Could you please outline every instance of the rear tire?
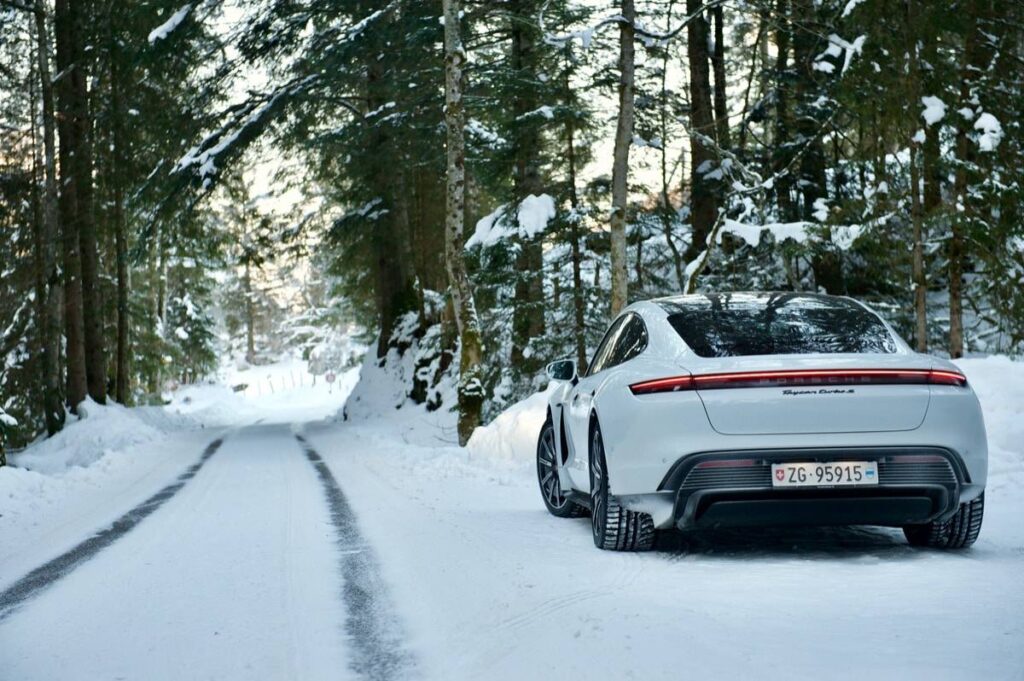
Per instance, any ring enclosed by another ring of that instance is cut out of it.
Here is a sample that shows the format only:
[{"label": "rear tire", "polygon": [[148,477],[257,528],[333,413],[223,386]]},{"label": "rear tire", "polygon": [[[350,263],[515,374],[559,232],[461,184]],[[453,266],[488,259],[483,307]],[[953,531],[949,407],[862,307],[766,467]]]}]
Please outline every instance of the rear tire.
[{"label": "rear tire", "polygon": [[592,527],[594,543],[599,549],[619,551],[645,551],[654,548],[655,530],[652,518],[649,514],[626,509],[610,494],[607,467],[600,427],[595,420],[592,429],[590,455],[591,509]]},{"label": "rear tire", "polygon": [[553,424],[550,414],[543,425],[538,441],[537,450],[537,469],[539,486],[546,508],[553,516],[564,518],[580,517],[586,514],[586,508],[568,499],[561,489],[558,475],[557,454]]},{"label": "rear tire", "polygon": [[962,549],[970,547],[978,538],[982,524],[984,509],[984,492],[979,497],[969,502],[961,504],[956,514],[945,521],[935,521],[928,524],[903,526],[903,531],[909,543],[913,546],[944,549]]}]

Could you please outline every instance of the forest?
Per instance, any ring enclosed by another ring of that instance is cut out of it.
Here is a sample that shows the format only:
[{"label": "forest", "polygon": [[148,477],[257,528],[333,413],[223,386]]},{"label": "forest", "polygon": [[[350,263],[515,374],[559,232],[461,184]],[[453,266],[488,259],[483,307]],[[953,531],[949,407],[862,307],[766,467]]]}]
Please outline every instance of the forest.
[{"label": "forest", "polygon": [[286,350],[299,353],[323,374],[353,360],[338,350],[342,336],[357,332],[380,364],[408,364],[408,395],[432,409],[458,409],[460,442],[510,404],[545,385],[546,362],[567,356],[583,367],[612,317],[631,301],[682,292],[745,290],[818,291],[855,297],[872,305],[918,350],[950,357],[1024,351],[1024,130],[1024,3],[984,0],[193,0],[0,0],[0,453],[61,429],[83,401],[159,405],[170,386],[207,380],[226,357],[255,365]]}]

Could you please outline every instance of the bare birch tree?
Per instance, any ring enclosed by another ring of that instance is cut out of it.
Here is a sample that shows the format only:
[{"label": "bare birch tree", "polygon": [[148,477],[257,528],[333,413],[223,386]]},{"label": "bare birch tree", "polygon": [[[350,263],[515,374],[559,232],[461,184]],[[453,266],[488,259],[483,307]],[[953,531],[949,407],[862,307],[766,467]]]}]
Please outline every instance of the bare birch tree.
[{"label": "bare birch tree", "polygon": [[463,98],[463,67],[466,57],[461,38],[459,0],[443,0],[445,59],[445,113],[447,157],[445,258],[460,344],[460,376],[458,390],[458,436],[460,445],[465,445],[476,426],[480,423],[484,394],[480,373],[482,346],[480,327],[472,291],[464,262],[464,244],[463,233],[465,202],[465,116]]}]

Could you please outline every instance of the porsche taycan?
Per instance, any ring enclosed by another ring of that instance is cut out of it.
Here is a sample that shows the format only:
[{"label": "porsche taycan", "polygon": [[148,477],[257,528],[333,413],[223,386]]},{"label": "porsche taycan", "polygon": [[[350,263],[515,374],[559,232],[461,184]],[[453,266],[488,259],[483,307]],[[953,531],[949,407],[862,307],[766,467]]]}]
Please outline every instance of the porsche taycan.
[{"label": "porsche taycan", "polygon": [[802,293],[725,293],[668,297],[631,304],[610,325],[584,373],[570,359],[550,363],[547,373],[556,384],[537,446],[537,474],[544,505],[559,517],[590,515],[595,545],[605,550],[651,549],[657,530],[776,525],[875,525],[901,528],[911,545],[953,549],[971,546],[981,530],[987,470],[987,441],[980,404],[964,374],[951,362],[914,352],[877,313],[851,298]]}]

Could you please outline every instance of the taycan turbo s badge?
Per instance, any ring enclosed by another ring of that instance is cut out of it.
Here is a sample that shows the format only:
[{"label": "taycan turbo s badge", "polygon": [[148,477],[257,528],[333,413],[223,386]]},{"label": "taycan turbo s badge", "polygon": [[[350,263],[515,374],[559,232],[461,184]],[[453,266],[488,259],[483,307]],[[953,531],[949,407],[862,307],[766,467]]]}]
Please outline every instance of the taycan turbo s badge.
[{"label": "taycan turbo s badge", "polygon": [[783,389],[782,394],[787,396],[804,395],[824,395],[847,394],[854,394],[856,391],[852,388],[843,389],[841,388],[824,388],[820,389]]}]

